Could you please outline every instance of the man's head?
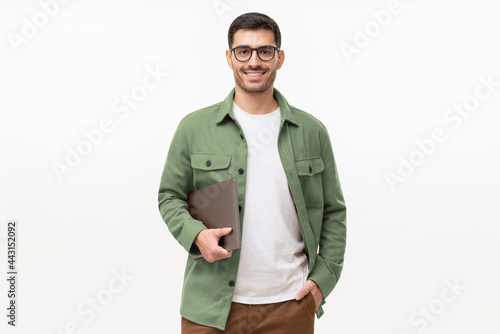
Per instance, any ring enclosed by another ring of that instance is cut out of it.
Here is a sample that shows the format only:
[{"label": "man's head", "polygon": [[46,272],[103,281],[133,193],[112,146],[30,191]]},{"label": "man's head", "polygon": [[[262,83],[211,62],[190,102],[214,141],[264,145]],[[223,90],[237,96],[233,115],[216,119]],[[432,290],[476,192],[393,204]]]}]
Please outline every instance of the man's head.
[{"label": "man's head", "polygon": [[230,26],[228,32],[228,41],[229,49],[233,48],[234,40],[234,36],[237,31],[241,29],[258,30],[264,29],[271,31],[274,35],[274,45],[279,48],[281,47],[281,35],[280,30],[277,24],[273,19],[266,15],[261,13],[252,12],[241,15],[234,20]]},{"label": "man's head", "polygon": [[[284,52],[279,49],[281,45],[281,36],[279,28],[275,21],[266,15],[259,13],[246,13],[236,18],[230,26],[228,34],[228,43],[230,49],[226,51],[226,56],[229,67],[233,70],[234,75],[237,86],[247,93],[257,94],[262,93],[271,88],[276,77],[277,70],[282,66],[284,59]],[[257,50],[251,50],[249,48],[254,49],[261,48]]]}]

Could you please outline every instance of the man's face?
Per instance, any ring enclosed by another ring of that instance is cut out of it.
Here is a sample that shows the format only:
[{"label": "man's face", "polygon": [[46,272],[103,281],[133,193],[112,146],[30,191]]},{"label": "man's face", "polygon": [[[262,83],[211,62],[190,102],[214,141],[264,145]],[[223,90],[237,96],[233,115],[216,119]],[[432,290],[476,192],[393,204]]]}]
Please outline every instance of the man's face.
[{"label": "man's face", "polygon": [[[236,59],[233,52],[226,50],[226,56],[229,67],[233,70],[235,82],[242,90],[248,93],[255,94],[262,93],[272,87],[276,77],[277,70],[281,68],[284,60],[284,51],[276,52],[274,58],[269,61],[261,61],[257,54],[257,51],[253,51],[251,58],[247,61],[241,62]],[[266,45],[276,46],[274,39],[274,35],[272,31],[263,29],[259,30],[240,29],[234,35],[234,41],[232,47],[243,46],[254,48]]]}]

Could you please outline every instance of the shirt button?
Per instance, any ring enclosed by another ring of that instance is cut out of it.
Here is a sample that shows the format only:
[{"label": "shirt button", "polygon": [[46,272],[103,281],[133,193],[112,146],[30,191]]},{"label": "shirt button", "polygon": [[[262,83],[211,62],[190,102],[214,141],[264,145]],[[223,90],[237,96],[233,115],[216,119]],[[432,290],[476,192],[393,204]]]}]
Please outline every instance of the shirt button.
[{"label": "shirt button", "polygon": [[234,287],[235,285],[235,283],[232,279],[230,282],[229,280],[229,285],[230,287]]},{"label": "shirt button", "polygon": [[244,140],[244,138],[243,134],[240,134],[241,139]]},{"label": "shirt button", "polygon": [[239,204],[238,208],[241,213],[242,209],[242,208]]},{"label": "shirt button", "polygon": [[209,160],[207,161],[206,162],[206,166],[209,167],[211,166],[211,161]]},{"label": "shirt button", "polygon": [[241,176],[244,172],[245,171],[241,168],[240,169],[239,167],[238,172]]},{"label": "shirt button", "polygon": [[312,168],[313,167],[309,166],[309,172],[312,173]]}]

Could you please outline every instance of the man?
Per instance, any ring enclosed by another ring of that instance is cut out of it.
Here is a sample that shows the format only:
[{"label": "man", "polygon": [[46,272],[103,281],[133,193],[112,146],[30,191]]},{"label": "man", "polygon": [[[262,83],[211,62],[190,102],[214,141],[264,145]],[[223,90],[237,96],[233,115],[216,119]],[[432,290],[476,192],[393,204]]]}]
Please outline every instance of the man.
[{"label": "man", "polygon": [[[270,17],[259,13],[247,13],[236,18],[229,28],[228,37],[229,48],[226,52],[227,62],[234,75],[235,87],[224,101],[189,114],[182,119],[173,137],[162,176],[159,192],[159,210],[172,234],[190,255],[203,255],[198,259],[188,256],[184,279],[181,307],[182,333],[268,333],[305,334],[314,332],[314,315],[322,317],[324,300],[331,292],[339,279],[343,264],[346,235],[346,210],[327,130],[321,122],[305,112],[291,106],[273,85],[278,70],[283,64],[285,55],[281,48],[281,35],[278,26]],[[186,201],[187,193],[229,178],[236,178],[242,235],[242,249],[228,251],[218,245],[220,238],[231,233],[231,228],[209,229],[188,214]]]}]

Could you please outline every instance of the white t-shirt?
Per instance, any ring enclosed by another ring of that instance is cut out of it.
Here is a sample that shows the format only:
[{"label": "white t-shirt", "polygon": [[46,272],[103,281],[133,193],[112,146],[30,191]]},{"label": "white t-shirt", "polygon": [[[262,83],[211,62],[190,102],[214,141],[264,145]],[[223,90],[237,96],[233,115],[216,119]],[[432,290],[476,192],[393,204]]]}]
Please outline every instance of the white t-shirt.
[{"label": "white t-shirt", "polygon": [[233,301],[248,304],[260,304],[280,302],[293,299],[306,280],[308,265],[299,228],[297,214],[278,151],[277,142],[280,120],[280,108],[270,113],[262,115],[249,114],[233,103],[234,116],[242,127],[248,146],[248,154],[246,172],[246,184],[245,205],[243,221],[241,257],[237,276]]}]

